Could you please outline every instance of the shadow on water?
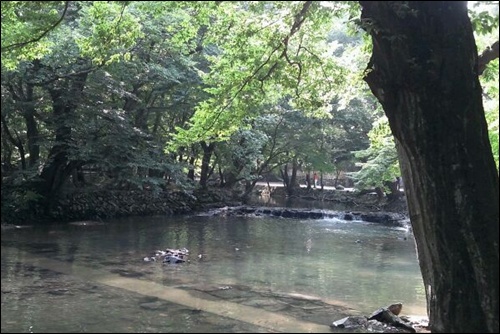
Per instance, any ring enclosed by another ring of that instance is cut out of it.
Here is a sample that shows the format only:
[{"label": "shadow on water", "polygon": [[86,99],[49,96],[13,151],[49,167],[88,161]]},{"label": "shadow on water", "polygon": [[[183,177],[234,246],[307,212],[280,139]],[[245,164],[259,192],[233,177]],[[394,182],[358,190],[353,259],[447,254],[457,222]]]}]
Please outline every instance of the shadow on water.
[{"label": "shadow on water", "polygon": [[[398,301],[404,302],[403,313],[425,315],[425,298],[413,240],[406,230],[361,222],[348,222],[337,219],[307,220],[261,217],[216,217],[191,215],[174,216],[140,217],[109,220],[103,225],[62,225],[2,232],[2,332],[297,332],[332,332],[328,326],[331,322],[349,314],[367,314],[380,307]],[[143,258],[158,249],[184,247],[190,250],[190,262],[182,264],[164,264],[156,262],[144,262]]]}]

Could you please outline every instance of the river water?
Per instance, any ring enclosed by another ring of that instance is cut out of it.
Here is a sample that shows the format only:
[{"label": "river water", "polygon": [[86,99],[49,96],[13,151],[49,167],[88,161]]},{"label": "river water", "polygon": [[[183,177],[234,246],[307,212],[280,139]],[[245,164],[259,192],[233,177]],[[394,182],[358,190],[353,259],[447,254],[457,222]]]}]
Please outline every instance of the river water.
[{"label": "river water", "polygon": [[[424,291],[412,234],[404,229],[377,224],[333,219],[305,220],[264,217],[217,217],[201,215],[138,217],[109,220],[102,224],[58,225],[2,231],[1,272],[2,297],[1,302],[1,332],[121,332],[330,332],[329,323],[349,314],[369,314],[378,308],[396,302],[403,302],[403,314],[426,315]],[[189,250],[190,262],[181,264],[164,264],[157,262],[146,262],[142,259],[158,249],[184,247]]]}]

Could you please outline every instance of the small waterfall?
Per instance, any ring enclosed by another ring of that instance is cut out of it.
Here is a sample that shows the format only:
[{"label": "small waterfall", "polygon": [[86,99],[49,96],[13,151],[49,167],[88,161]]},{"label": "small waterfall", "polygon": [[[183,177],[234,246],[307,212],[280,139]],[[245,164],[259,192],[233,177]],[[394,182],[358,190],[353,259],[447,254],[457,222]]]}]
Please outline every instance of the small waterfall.
[{"label": "small waterfall", "polygon": [[362,212],[340,211],[313,209],[301,209],[281,207],[264,207],[242,206],[237,206],[233,207],[225,207],[210,211],[210,215],[218,215],[225,216],[229,215],[244,216],[268,216],[295,219],[337,219],[349,222],[350,221],[357,222],[361,221],[365,222],[387,224],[395,226],[404,227],[409,225],[408,218],[403,215],[389,212]]}]

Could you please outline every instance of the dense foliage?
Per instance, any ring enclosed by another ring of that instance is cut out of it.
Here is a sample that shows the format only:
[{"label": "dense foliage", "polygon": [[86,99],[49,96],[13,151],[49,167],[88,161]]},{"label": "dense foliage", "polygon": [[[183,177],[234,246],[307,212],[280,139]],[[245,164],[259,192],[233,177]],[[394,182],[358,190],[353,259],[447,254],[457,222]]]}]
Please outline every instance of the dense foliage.
[{"label": "dense foliage", "polygon": [[[355,24],[359,9],[357,2],[78,2],[60,1],[38,2],[12,1],[2,3],[2,190],[10,200],[3,201],[8,208],[45,207],[62,194],[79,189],[152,189],[157,192],[170,186],[186,189],[213,184],[230,188],[243,185],[246,195],[261,177],[270,173],[282,179],[291,191],[304,179],[289,179],[290,173],[319,171],[325,173],[355,172],[362,165],[360,172],[350,174],[361,189],[376,187],[400,174],[391,133],[378,106],[361,79],[369,54],[366,37]],[[498,63],[497,59],[489,63],[482,77],[493,151],[498,162]],[[475,23],[484,41],[480,46],[487,47],[498,30],[494,12],[476,11]]]}]

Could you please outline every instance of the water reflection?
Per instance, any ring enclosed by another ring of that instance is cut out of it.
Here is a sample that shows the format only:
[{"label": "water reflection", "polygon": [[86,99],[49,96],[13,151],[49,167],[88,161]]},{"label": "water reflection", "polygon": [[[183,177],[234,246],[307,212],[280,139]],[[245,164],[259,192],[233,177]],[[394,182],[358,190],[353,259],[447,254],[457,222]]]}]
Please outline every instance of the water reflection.
[{"label": "water reflection", "polygon": [[[230,287],[232,302],[255,306],[262,304],[269,310],[280,310],[280,302],[261,301],[264,293],[299,294],[320,297],[322,301],[347,306],[368,314],[381,306],[398,301],[404,302],[404,314],[425,314],[425,298],[413,240],[406,230],[367,223],[342,221],[337,219],[313,220],[298,220],[263,217],[213,217],[192,215],[180,217],[146,217],[111,220],[100,226],[81,226],[61,225],[2,232],[2,332],[29,331],[29,326],[53,332],[82,332],[101,331],[120,332],[147,331],[186,332],[199,330],[204,332],[241,331],[267,331],[254,323],[239,321],[236,315],[223,321],[200,307],[202,315],[193,315],[193,310],[176,304],[172,299],[144,308],[144,295],[137,290],[123,291],[116,287],[98,285],[100,275],[111,275],[160,284],[160,286],[205,290],[209,287],[221,288]],[[158,249],[188,247],[191,255],[190,263],[175,265],[142,262],[143,257]],[[27,265],[34,257],[47,258],[62,263],[60,272],[72,274],[76,277],[37,267],[36,263]],[[325,308],[316,306],[319,312],[308,311],[309,321],[322,321],[326,326],[334,319],[331,314],[320,314]],[[157,319],[151,319],[151,307]]]}]

